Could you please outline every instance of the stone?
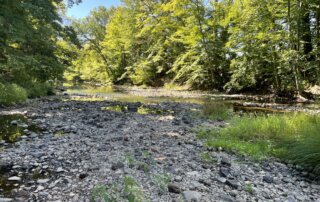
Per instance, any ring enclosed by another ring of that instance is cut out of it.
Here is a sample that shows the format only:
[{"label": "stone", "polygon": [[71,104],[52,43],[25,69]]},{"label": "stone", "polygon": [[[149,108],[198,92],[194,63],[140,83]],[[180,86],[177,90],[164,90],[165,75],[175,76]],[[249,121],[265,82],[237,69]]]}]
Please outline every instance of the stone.
[{"label": "stone", "polygon": [[123,163],[119,161],[119,162],[112,164],[111,168],[113,171],[124,168],[124,163]]},{"label": "stone", "polygon": [[194,191],[184,191],[182,194],[184,199],[185,199],[186,202],[200,202],[202,195],[201,193]]},{"label": "stone", "polygon": [[18,125],[18,121],[16,120],[14,120],[9,123],[12,125]]},{"label": "stone", "polygon": [[9,162],[1,161],[0,162],[0,172],[3,173],[9,172],[12,168],[13,166],[13,164]]},{"label": "stone", "polygon": [[175,184],[168,184],[167,188],[168,186],[168,190],[169,192],[178,194],[181,193],[181,187],[180,189],[179,185]]},{"label": "stone", "polygon": [[221,159],[221,160],[220,164],[224,166],[231,167],[231,162],[229,161],[230,160],[224,157]]},{"label": "stone", "polygon": [[81,173],[80,175],[79,173],[79,178],[82,179],[86,178],[88,175],[87,173]]},{"label": "stone", "polygon": [[64,170],[62,167],[59,167],[56,171],[57,173],[61,173],[65,171]]},{"label": "stone", "polygon": [[264,177],[263,175],[263,181],[269,183],[273,183],[273,177],[269,175],[265,175]]},{"label": "stone", "polygon": [[51,180],[49,179],[38,179],[37,182],[39,184],[45,184],[49,182]]},{"label": "stone", "polygon": [[0,202],[10,202],[14,200],[10,198],[0,198]]},{"label": "stone", "polygon": [[291,195],[289,195],[286,200],[285,202],[296,202],[295,197]]},{"label": "stone", "polygon": [[39,192],[45,189],[44,187],[40,185],[41,186],[38,186],[35,192]]},{"label": "stone", "polygon": [[241,186],[239,182],[235,180],[228,180],[227,179],[226,184],[232,188],[237,189]]},{"label": "stone", "polygon": [[230,169],[225,167],[221,167],[220,170],[220,175],[223,177],[227,178],[231,177]]},{"label": "stone", "polygon": [[210,187],[211,186],[211,182],[209,180],[205,179],[201,179],[198,181],[206,186]]},{"label": "stone", "polygon": [[217,177],[216,179],[218,182],[225,183],[227,181],[226,178],[221,177]]},{"label": "stone", "polygon": [[7,179],[10,181],[21,181],[21,178],[16,176],[14,176]]}]

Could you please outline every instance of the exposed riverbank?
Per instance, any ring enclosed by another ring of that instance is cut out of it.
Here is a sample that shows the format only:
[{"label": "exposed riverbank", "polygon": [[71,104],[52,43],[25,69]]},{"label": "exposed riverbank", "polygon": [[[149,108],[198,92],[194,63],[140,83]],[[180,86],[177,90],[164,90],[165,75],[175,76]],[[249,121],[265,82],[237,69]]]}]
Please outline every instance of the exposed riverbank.
[{"label": "exposed riverbank", "polygon": [[[3,110],[1,114],[23,114],[26,119],[25,125],[34,125],[44,130],[31,132],[20,137],[16,143],[10,143],[2,142],[2,150],[0,154],[1,185],[0,192],[1,197],[10,198],[14,201],[90,201],[94,193],[99,196],[100,191],[107,187],[106,191],[121,198],[117,201],[123,201],[128,195],[124,188],[129,177],[134,180],[137,188],[135,194],[144,198],[143,201],[181,201],[194,199],[200,201],[316,201],[320,199],[320,186],[315,181],[311,181],[308,175],[298,167],[283,164],[272,159],[258,163],[236,154],[226,153],[222,150],[203,147],[203,142],[196,138],[198,127],[209,129],[223,126],[223,122],[210,120],[203,117],[194,116],[189,112],[203,109],[201,104],[194,102],[168,102],[162,101],[145,103],[106,100],[88,101],[82,94],[80,101],[68,96],[59,96],[33,100],[23,106]],[[118,187],[116,191],[110,187]]]}]

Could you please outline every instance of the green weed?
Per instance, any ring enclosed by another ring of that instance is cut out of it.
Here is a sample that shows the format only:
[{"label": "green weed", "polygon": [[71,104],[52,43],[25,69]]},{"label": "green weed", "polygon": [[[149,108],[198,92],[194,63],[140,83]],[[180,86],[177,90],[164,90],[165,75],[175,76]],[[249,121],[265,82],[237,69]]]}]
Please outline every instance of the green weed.
[{"label": "green weed", "polygon": [[168,183],[171,181],[170,176],[167,174],[159,174],[152,177],[152,182],[159,187],[160,193],[162,194],[166,191]]}]

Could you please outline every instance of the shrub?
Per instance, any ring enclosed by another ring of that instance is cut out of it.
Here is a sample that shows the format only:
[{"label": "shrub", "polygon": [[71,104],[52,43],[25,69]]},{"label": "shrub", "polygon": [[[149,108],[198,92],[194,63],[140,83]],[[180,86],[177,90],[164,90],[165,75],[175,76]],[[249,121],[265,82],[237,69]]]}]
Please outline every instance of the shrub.
[{"label": "shrub", "polygon": [[7,106],[12,104],[25,102],[27,98],[27,93],[25,89],[15,84],[6,84],[0,83],[0,105],[4,105]]},{"label": "shrub", "polygon": [[30,98],[34,98],[49,95],[53,95],[54,93],[52,85],[51,85],[47,83],[37,83],[37,82],[35,83],[29,84],[27,88],[28,97]]}]

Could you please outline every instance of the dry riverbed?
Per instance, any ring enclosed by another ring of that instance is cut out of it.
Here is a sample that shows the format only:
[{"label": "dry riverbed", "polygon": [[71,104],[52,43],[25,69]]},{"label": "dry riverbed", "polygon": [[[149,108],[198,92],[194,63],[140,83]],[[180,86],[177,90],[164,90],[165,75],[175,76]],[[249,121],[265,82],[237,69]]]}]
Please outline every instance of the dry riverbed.
[{"label": "dry riverbed", "polygon": [[[102,187],[111,195],[118,197],[117,201],[124,201],[129,195],[124,189],[127,179],[134,180],[135,193],[145,201],[165,202],[178,201],[263,201],[320,201],[320,185],[308,178],[309,174],[304,172],[293,166],[287,165],[271,160],[258,163],[236,154],[229,154],[217,149],[204,147],[202,142],[196,138],[198,127],[210,128],[223,126],[223,122],[216,122],[200,117],[192,115],[192,111],[200,110],[200,104],[168,102],[162,102],[155,104],[130,103],[115,101],[77,101],[58,96],[56,97],[33,100],[24,106],[2,110],[1,114],[19,113],[28,119],[22,120],[10,120],[10,124],[22,126],[24,135],[18,138],[16,142],[10,143],[6,141],[1,141],[0,164],[0,201],[91,201],[94,196],[99,196],[97,190]],[[28,130],[29,126],[36,126],[38,130]]]}]

